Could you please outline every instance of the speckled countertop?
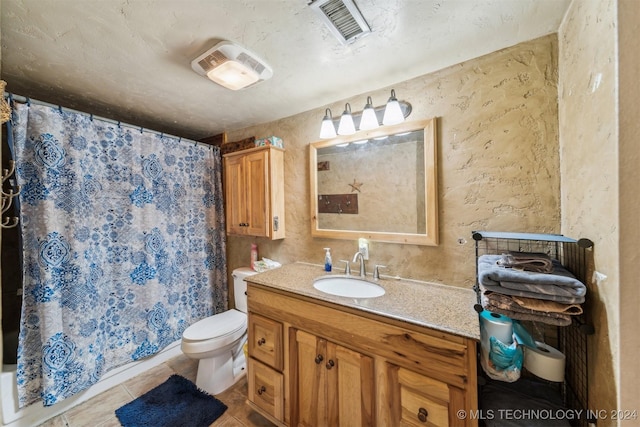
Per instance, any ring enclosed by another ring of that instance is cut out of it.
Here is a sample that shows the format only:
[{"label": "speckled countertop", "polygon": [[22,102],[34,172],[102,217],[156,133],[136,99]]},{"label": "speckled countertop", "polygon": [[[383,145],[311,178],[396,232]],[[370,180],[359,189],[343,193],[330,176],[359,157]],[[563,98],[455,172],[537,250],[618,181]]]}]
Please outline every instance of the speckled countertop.
[{"label": "speckled countertop", "polygon": [[[332,275],[341,275],[337,272],[325,273],[322,266],[304,263],[285,264],[282,267],[247,277],[247,281],[277,289],[360,310],[418,325],[478,340],[480,336],[478,315],[473,306],[477,302],[475,292],[467,289],[431,283],[391,278],[384,276],[376,283],[385,288],[385,295],[374,298],[358,299],[329,295],[313,288],[313,280],[319,276]],[[371,281],[372,277],[368,274],[367,279]]]}]

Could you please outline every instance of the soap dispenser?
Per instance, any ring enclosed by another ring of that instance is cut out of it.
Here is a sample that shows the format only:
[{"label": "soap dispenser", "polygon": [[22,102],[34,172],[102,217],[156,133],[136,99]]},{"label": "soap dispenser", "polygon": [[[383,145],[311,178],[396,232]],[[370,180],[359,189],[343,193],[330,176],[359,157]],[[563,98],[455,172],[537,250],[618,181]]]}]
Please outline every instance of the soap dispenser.
[{"label": "soap dispenser", "polygon": [[330,248],[324,248],[325,252],[326,251],[325,255],[324,270],[327,272],[331,272],[332,268],[332,261],[330,252]]}]

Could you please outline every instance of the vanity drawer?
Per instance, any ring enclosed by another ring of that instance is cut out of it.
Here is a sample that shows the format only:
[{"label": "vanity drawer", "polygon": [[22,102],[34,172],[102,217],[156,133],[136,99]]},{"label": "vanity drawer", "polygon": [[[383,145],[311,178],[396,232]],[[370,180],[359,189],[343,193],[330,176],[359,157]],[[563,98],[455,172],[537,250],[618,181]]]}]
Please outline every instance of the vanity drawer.
[{"label": "vanity drawer", "polygon": [[284,382],[282,374],[249,357],[248,364],[248,400],[263,410],[269,415],[279,421],[283,421],[284,417]]},{"label": "vanity drawer", "polygon": [[447,384],[409,370],[395,366],[389,364],[391,384],[395,390],[393,394],[395,398],[394,406],[394,418],[398,425],[405,426],[426,426],[449,427],[449,412],[450,392]]},{"label": "vanity drawer", "polygon": [[273,320],[250,312],[248,320],[248,339],[249,345],[248,351],[250,356],[266,364],[279,371],[283,370],[283,324]]}]

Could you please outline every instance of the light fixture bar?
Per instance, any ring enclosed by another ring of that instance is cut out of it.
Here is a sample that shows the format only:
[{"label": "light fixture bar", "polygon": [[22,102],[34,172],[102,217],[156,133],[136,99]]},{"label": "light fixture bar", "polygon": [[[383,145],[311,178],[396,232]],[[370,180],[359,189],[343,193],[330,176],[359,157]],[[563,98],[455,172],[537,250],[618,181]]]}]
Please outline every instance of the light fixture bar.
[{"label": "light fixture bar", "polygon": [[[412,111],[412,107],[410,103],[403,100],[399,100],[398,103],[405,119],[410,115]],[[387,104],[379,106],[374,107],[374,110],[379,123],[382,124],[384,113]],[[351,114],[355,123],[357,128],[360,129],[359,125],[361,120],[362,111],[358,111]],[[339,123],[340,117],[331,119],[337,129]]]},{"label": "light fixture bar", "polygon": [[[372,98],[368,96],[363,111],[352,113],[349,102],[345,104],[345,110],[339,119],[333,119],[330,109],[325,109],[325,115],[322,122],[320,133],[320,139],[328,139],[336,136],[336,125],[337,127],[337,135],[351,135],[359,131],[372,130],[377,128],[381,125],[393,125],[403,122],[410,114],[412,110],[411,104],[405,101],[398,101],[394,89],[392,89],[390,98],[384,106],[373,107],[372,102]],[[358,125],[356,128],[356,119]]]}]

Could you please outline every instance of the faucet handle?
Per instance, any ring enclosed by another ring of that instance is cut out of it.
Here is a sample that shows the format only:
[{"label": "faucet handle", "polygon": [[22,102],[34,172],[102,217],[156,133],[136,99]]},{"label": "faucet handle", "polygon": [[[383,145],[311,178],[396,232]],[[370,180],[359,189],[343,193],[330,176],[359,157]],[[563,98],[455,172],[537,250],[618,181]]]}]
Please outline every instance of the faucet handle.
[{"label": "faucet handle", "polygon": [[379,269],[382,268],[387,268],[386,266],[382,265],[375,265],[374,270],[374,272],[373,276],[374,280],[378,280],[380,278],[379,275]]},{"label": "faucet handle", "polygon": [[350,261],[348,260],[340,260],[340,262],[342,262],[346,263],[345,268],[344,274],[346,275],[350,275],[351,273],[350,265]]}]

